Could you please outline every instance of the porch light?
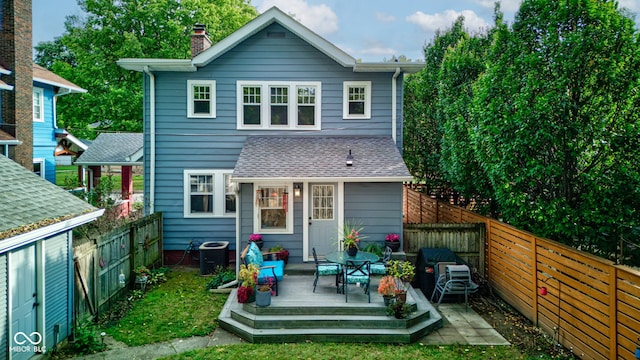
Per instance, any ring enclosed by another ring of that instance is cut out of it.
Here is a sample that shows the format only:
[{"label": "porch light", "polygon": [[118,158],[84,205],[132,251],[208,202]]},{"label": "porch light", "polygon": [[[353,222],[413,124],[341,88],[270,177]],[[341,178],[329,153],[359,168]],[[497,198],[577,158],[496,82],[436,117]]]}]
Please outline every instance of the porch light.
[{"label": "porch light", "polygon": [[299,198],[301,195],[301,189],[300,184],[295,184],[294,189],[294,197]]},{"label": "porch light", "polygon": [[349,152],[346,158],[346,166],[350,167],[351,166],[353,165],[353,159],[354,159],[351,152],[351,149],[349,149]]}]

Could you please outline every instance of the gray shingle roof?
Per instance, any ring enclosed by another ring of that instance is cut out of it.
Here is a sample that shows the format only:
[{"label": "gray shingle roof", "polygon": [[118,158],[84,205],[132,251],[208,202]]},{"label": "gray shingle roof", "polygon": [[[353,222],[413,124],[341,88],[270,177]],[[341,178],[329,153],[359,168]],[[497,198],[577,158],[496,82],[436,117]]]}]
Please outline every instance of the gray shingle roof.
[{"label": "gray shingle roof", "polygon": [[143,148],[143,133],[102,133],[92,142],[84,153],[76,160],[75,164],[80,165],[142,165],[142,162],[128,158]]},{"label": "gray shingle roof", "polygon": [[[368,181],[399,181],[410,180],[411,176],[396,145],[390,137],[358,136],[254,136],[247,138],[238,160],[232,176],[235,180],[268,179],[280,179],[284,178],[303,179],[343,178],[348,181],[348,179],[364,179]],[[353,157],[353,166],[346,166],[346,159],[350,149]]]},{"label": "gray shingle roof", "polygon": [[[54,219],[74,217],[97,209],[93,206],[31,172],[4,156],[0,156],[0,232],[21,227],[25,225],[34,224],[47,220],[51,220],[55,223]],[[36,228],[30,228],[30,232]]]}]

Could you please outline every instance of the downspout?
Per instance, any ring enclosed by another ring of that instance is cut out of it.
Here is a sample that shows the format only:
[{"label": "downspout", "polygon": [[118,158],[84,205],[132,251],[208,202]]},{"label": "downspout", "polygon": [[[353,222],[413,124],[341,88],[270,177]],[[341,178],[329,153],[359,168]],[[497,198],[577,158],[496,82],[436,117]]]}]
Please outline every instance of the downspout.
[{"label": "downspout", "polygon": [[59,93],[54,94],[53,101],[53,125],[54,129],[58,129],[57,122],[57,97],[65,95],[71,93],[71,90],[67,89],[64,89],[67,91],[62,91],[62,88]]},{"label": "downspout", "polygon": [[149,112],[150,124],[150,157],[149,161],[150,165],[149,208],[149,213],[154,214],[155,192],[155,122],[155,77],[153,73],[151,73],[148,66],[144,66],[144,72],[150,77],[150,108]]},{"label": "downspout", "polygon": [[397,67],[393,75],[392,80],[392,138],[395,144],[397,141],[397,128],[396,130],[397,124],[397,78],[400,73],[400,67]]}]

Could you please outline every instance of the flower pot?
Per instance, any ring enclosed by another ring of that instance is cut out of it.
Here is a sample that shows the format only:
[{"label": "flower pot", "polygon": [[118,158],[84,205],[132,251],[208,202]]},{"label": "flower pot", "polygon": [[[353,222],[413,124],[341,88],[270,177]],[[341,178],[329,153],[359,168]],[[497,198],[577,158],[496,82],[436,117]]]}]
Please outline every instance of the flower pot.
[{"label": "flower pot", "polygon": [[347,249],[347,253],[349,257],[355,257],[358,251],[358,248],[354,246],[352,247],[348,247]]},{"label": "flower pot", "polygon": [[387,247],[391,248],[392,252],[398,252],[400,248],[400,242],[398,241],[389,241],[385,240],[385,246],[389,246]]},{"label": "flower pot", "polygon": [[256,305],[262,307],[269,306],[271,301],[271,292],[270,290],[264,291],[257,290],[255,293],[255,297]]},{"label": "flower pot", "polygon": [[396,299],[397,301],[402,303],[406,303],[406,301],[407,293],[404,291],[400,292],[397,292],[396,295]]},{"label": "flower pot", "polygon": [[394,298],[394,296],[386,295],[383,296],[384,304],[385,306],[389,306],[393,300]]}]

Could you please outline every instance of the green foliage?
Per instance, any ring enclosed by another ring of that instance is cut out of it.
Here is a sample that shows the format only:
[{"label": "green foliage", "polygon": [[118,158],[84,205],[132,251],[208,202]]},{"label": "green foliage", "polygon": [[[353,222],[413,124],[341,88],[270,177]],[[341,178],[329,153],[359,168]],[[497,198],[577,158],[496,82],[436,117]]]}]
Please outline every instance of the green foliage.
[{"label": "green foliage", "polygon": [[235,271],[230,268],[225,268],[219,265],[215,267],[214,272],[212,276],[206,285],[206,290],[215,289],[224,284],[232,281],[236,279]]},{"label": "green foliage", "polygon": [[381,246],[375,243],[366,243],[368,244],[361,249],[366,252],[372,253],[380,257],[383,255],[383,251]]},{"label": "green foliage", "polygon": [[36,62],[89,91],[85,94],[61,97],[58,103],[58,123],[78,137],[93,139],[97,134],[86,125],[100,123],[98,130],[142,132],[142,74],[120,68],[115,62],[122,58],[171,58],[190,59],[190,34],[195,23],[205,24],[210,38],[214,43],[219,41],[256,16],[258,11],[245,0],[124,0],[120,1],[102,0],[78,0],[86,16],[72,16],[67,18],[65,24],[66,32],[52,42],[36,44]]},{"label": "green foliage", "polygon": [[73,341],[70,341],[67,347],[66,351],[76,355],[85,355],[92,354],[103,351],[106,348],[102,341],[102,337],[98,334],[96,326],[91,324],[85,324],[75,328],[75,331]]}]

